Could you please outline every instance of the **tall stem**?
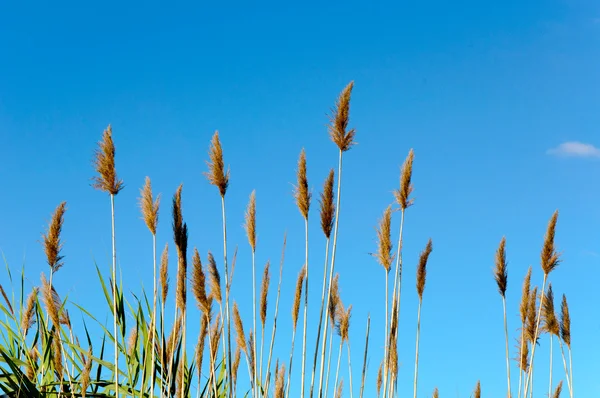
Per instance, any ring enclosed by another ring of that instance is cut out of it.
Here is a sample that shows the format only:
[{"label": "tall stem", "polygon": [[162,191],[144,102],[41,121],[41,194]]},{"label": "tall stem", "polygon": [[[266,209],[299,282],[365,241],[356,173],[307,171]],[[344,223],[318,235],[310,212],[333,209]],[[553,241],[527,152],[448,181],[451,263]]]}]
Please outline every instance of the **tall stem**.
[{"label": "tall stem", "polygon": [[151,346],[152,353],[151,360],[151,378],[150,382],[151,386],[151,397],[154,397],[154,389],[155,379],[154,375],[155,371],[155,347],[156,325],[156,317],[157,295],[157,280],[156,271],[157,267],[156,260],[156,236],[157,235],[153,234],[153,271],[154,275],[153,290],[153,311],[151,325],[152,326],[151,333],[152,333]]},{"label": "tall stem", "polygon": [[306,363],[307,341],[307,322],[308,316],[307,312],[308,304],[308,287],[309,277],[308,254],[308,219],[306,216],[305,221],[305,262],[306,266],[305,289],[304,311],[303,332],[303,349],[302,360],[301,383],[301,393],[300,397],[304,398],[305,382],[305,367]]},{"label": "tall stem", "polygon": [[571,389],[570,394],[571,392],[571,398],[572,398],[573,394],[573,390],[572,365],[572,352],[570,347],[568,347],[569,353],[569,369],[570,381]]},{"label": "tall stem", "polygon": [[366,337],[365,346],[363,364],[361,381],[361,385],[359,397],[362,398],[364,390],[364,386],[366,374],[367,357],[368,349],[369,338],[370,326],[370,315],[368,316],[367,325]]},{"label": "tall stem", "polygon": [[507,372],[508,394],[508,398],[512,398],[511,386],[510,369],[509,345],[508,340],[507,316],[506,315],[506,299],[503,295],[503,301],[504,323],[505,334],[506,350],[506,362]]},{"label": "tall stem", "polygon": [[[253,301],[252,305],[253,309],[253,330],[255,331],[257,330],[256,325],[256,285],[255,274],[256,276],[255,267],[255,251],[253,248],[252,253],[252,285]],[[254,381],[255,389],[253,396],[257,398],[259,397],[258,388],[257,367],[255,362],[255,366],[253,368],[253,374],[252,376]],[[252,347],[249,348],[253,350],[255,360],[257,359],[256,338],[254,338]]]},{"label": "tall stem", "polygon": [[[332,329],[330,332],[329,340],[330,340],[328,355],[327,362],[327,374],[325,386],[325,394],[323,395],[327,396],[328,389],[329,383],[329,378],[331,366],[332,350],[333,344],[333,326],[332,324]],[[337,386],[334,386],[334,392],[336,387]]]},{"label": "tall stem", "polygon": [[554,335],[550,334],[550,358],[549,377],[549,392],[548,396],[551,397],[552,395],[552,374],[553,360],[552,355],[553,357],[553,336]]},{"label": "tall stem", "polygon": [[208,338],[208,344],[210,360],[210,379],[212,380],[214,396],[216,397],[218,396],[217,389],[216,380],[214,370],[216,359],[216,353],[217,349],[213,354],[211,339],[210,323],[210,318],[206,314],[207,323],[209,330],[207,334]]},{"label": "tall stem", "polygon": [[292,340],[290,358],[289,366],[288,371],[288,375],[287,386],[286,397],[290,398],[289,397],[291,381],[292,367],[293,361],[294,347],[296,331],[294,327],[294,330],[292,334]]},{"label": "tall stem", "polygon": [[521,369],[522,353],[524,349],[524,331],[525,325],[526,324],[522,323],[521,333],[520,348],[519,355],[517,359],[519,364],[518,368],[519,370],[519,385],[517,398],[521,398],[523,369]]},{"label": "tall stem", "polygon": [[543,283],[542,287],[539,307],[537,316],[536,321],[536,326],[535,333],[533,338],[532,347],[532,351],[530,359],[530,365],[528,375],[525,382],[525,394],[527,396],[528,388],[532,382],[532,372],[534,360],[534,356],[536,347],[536,343],[538,335],[541,318],[541,313],[543,305],[545,294],[545,286],[547,279],[547,275],[545,272],[544,276]]},{"label": "tall stem", "polygon": [[229,298],[229,278],[227,256],[227,240],[226,217],[224,196],[222,196],[222,209],[223,231],[224,258],[225,276],[225,283],[226,287],[225,292],[225,303],[227,323],[227,328],[222,332],[227,334],[227,358],[225,360],[226,364],[226,368],[228,372],[229,393],[230,395],[233,389],[232,371],[231,366],[232,362],[231,357],[231,344],[230,321]]},{"label": "tall stem", "polygon": [[338,384],[338,379],[340,366],[342,353],[343,349],[343,344],[344,340],[340,337],[340,344],[339,349],[337,366],[336,371],[335,381],[334,388],[334,392],[337,388]]},{"label": "tall stem", "polygon": [[[325,308],[325,319],[328,319],[329,307],[329,303],[331,296],[331,286],[335,262],[335,258],[337,245],[337,238],[338,232],[341,195],[342,162],[343,153],[340,149],[339,156],[338,175],[337,188],[336,211],[334,227],[334,235],[331,260],[328,293]],[[325,321],[325,329],[323,335],[323,341],[321,353],[321,368],[319,384],[319,397],[323,397],[322,390],[322,385],[324,369],[325,353],[328,323]]]},{"label": "tall stem", "polygon": [[349,378],[350,386],[349,385],[350,391],[350,397],[353,398],[353,391],[352,376],[351,359],[351,355],[350,344],[348,340],[346,344],[347,345],[348,361],[349,374]]},{"label": "tall stem", "polygon": [[119,372],[118,349],[117,319],[117,298],[116,269],[116,249],[115,226],[115,215],[114,194],[110,194],[111,204],[112,233],[112,266],[113,288],[113,321],[114,319],[113,329],[115,340],[114,350],[115,360],[115,376],[114,380],[115,394],[116,398],[119,398]]},{"label": "tall stem", "polygon": [[[314,357],[312,373],[311,377],[310,398],[312,398],[313,394],[314,386],[315,374],[317,366],[317,361],[319,344],[320,340],[321,331],[323,320],[323,313],[325,297],[325,292],[327,280],[327,266],[328,262],[329,248],[330,238],[327,238],[326,243],[325,263],[324,264],[323,273],[322,296],[321,301],[319,321],[315,350]],[[327,322],[327,319],[324,321]]]},{"label": "tall stem", "polygon": [[416,339],[416,347],[415,364],[414,387],[414,398],[418,397],[417,396],[417,392],[418,372],[419,348],[420,326],[420,318],[421,312],[422,300],[421,298],[419,299],[418,316],[417,330]]},{"label": "tall stem", "polygon": [[569,394],[571,398],[572,398],[572,391],[569,374],[566,361],[565,359],[564,348],[562,341],[563,340],[559,338],[558,340],[560,345],[563,362],[566,377],[568,389],[569,389]]}]

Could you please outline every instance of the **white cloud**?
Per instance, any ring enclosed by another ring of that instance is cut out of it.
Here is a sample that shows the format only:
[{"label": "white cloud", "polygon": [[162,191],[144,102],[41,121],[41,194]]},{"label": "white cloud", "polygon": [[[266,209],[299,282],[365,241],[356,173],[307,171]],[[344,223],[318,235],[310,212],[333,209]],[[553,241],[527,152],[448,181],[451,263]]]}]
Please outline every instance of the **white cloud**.
[{"label": "white cloud", "polygon": [[548,149],[547,154],[551,155],[567,157],[596,158],[600,158],[600,149],[591,144],[588,144],[575,141],[571,141],[569,142],[565,142],[559,145],[556,148]]}]

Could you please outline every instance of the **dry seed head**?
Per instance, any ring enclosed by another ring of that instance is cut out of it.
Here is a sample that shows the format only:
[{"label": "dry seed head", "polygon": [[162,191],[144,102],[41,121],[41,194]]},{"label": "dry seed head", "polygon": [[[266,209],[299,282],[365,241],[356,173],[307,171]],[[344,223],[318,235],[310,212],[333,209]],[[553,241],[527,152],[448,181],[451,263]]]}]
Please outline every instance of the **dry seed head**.
[{"label": "dry seed head", "polygon": [[90,345],[88,352],[86,357],[85,355],[84,365],[81,376],[81,386],[82,398],[85,398],[87,389],[90,383],[90,376],[92,364],[92,348]]},{"label": "dry seed head", "polygon": [[206,316],[201,316],[201,323],[200,332],[195,352],[196,356],[196,365],[200,372],[202,368],[204,348],[205,346],[205,342],[208,332],[208,324]]},{"label": "dry seed head", "polygon": [[218,131],[216,131],[212,138],[209,153],[210,162],[207,162],[209,169],[208,173],[204,173],[208,179],[210,184],[218,187],[221,197],[224,198],[229,184],[229,170],[225,171],[222,148],[221,145]]},{"label": "dry seed head", "polygon": [[29,351],[29,355],[30,361],[27,361],[26,366],[26,375],[29,380],[33,382],[35,378],[35,374],[34,365],[36,365],[38,360],[39,355],[38,351],[35,347]]},{"label": "dry seed head", "polygon": [[495,269],[494,274],[495,278],[498,288],[498,290],[502,297],[505,297],[507,286],[507,270],[506,253],[505,249],[506,241],[505,237],[503,237],[500,243],[496,253],[495,262]]},{"label": "dry seed head", "polygon": [[284,398],[285,376],[285,366],[286,365],[282,364],[277,373],[275,387],[275,398]]},{"label": "dry seed head", "polygon": [[376,387],[377,391],[377,396],[381,395],[380,394],[382,383],[382,379],[383,367],[384,361],[382,360],[379,367],[377,375]]},{"label": "dry seed head", "polygon": [[538,288],[534,287],[530,294],[529,299],[528,309],[527,316],[527,323],[525,333],[529,342],[533,344],[537,344],[537,341],[533,341],[534,339],[536,327],[536,321]]},{"label": "dry seed head", "polygon": [[398,380],[397,379],[399,368],[398,363],[397,340],[395,336],[393,336],[389,343],[390,347],[389,348],[389,368],[392,376],[394,380]]},{"label": "dry seed head", "polygon": [[519,345],[518,349],[519,351],[518,366],[521,370],[525,372],[528,371],[529,365],[528,358],[529,360],[529,343],[526,336],[526,338],[524,342],[523,343],[522,348],[521,350],[521,345],[519,341]]},{"label": "dry seed head", "polygon": [[240,363],[241,357],[241,350],[239,346],[237,346],[236,349],[234,359],[232,366],[232,374],[233,382],[234,386],[237,385],[237,381],[238,371]]},{"label": "dry seed head", "polygon": [[168,244],[167,242],[161,256],[160,273],[161,296],[163,305],[166,301],[169,286],[168,269]]},{"label": "dry seed head", "polygon": [[320,195],[320,207],[321,227],[327,239],[330,238],[333,227],[335,212],[335,206],[333,194],[334,178],[334,170],[331,169],[324,183],[323,191]]},{"label": "dry seed head", "polygon": [[173,348],[176,348],[180,338],[181,333],[182,319],[182,315],[180,314],[175,321],[172,328],[171,332],[166,341],[165,353],[166,355],[166,362],[170,362],[172,358],[173,352]]},{"label": "dry seed head", "polygon": [[421,253],[418,267],[417,272],[417,291],[420,299],[422,299],[423,292],[425,287],[426,277],[426,267],[429,256],[432,250],[432,241],[430,238],[426,247],[422,253]]},{"label": "dry seed head", "polygon": [[301,270],[298,276],[296,286],[295,293],[294,302],[292,310],[292,317],[294,329],[295,330],[297,325],[299,309],[300,309],[300,303],[301,299],[304,280],[306,276],[306,265],[304,265]]},{"label": "dry seed head", "polygon": [[378,243],[377,260],[384,268],[388,272],[390,271],[394,256],[392,252],[393,245],[391,239],[391,215],[392,211],[391,206],[388,206],[384,212],[382,217],[380,220],[377,230]]},{"label": "dry seed head", "polygon": [[132,356],[134,354],[137,347],[138,335],[138,331],[137,326],[133,326],[131,329],[127,345],[127,352],[128,356]]},{"label": "dry seed head", "polygon": [[302,149],[299,159],[298,163],[297,178],[297,184],[298,184],[295,188],[294,195],[298,207],[302,215],[306,219],[308,219],[308,214],[310,206],[311,195],[308,189],[307,173],[306,160],[306,154],[304,149]]},{"label": "dry seed head", "polygon": [[546,276],[557,267],[560,261],[559,257],[559,253],[556,252],[554,238],[555,240],[555,232],[558,214],[558,211],[555,211],[550,220],[547,229],[541,254],[541,265],[544,272]]},{"label": "dry seed head", "polygon": [[156,231],[158,220],[158,215],[160,200],[160,195],[157,196],[155,200],[153,200],[151,181],[149,177],[145,177],[145,186],[140,190],[140,197],[139,202],[143,218],[148,228],[153,235],[156,235]]},{"label": "dry seed head", "polygon": [[182,203],[181,197],[183,184],[180,184],[175,193],[173,197],[172,203],[173,223],[173,237],[176,247],[178,251],[180,250],[183,231]]},{"label": "dry seed head", "polygon": [[343,387],[343,379],[341,379],[336,389],[335,398],[340,398],[342,397]]},{"label": "dry seed head", "polygon": [[561,306],[561,311],[560,330],[561,338],[565,343],[570,350],[571,346],[571,324],[569,311],[566,296],[563,294]]},{"label": "dry seed head", "polygon": [[343,339],[341,340],[348,342],[349,340],[349,331],[350,321],[351,315],[352,305],[349,305],[347,309],[345,309],[341,301],[338,304],[337,324],[336,327],[338,335]]},{"label": "dry seed head", "polygon": [[43,301],[50,319],[56,329],[60,329],[60,315],[59,317],[60,300],[56,292],[47,280],[43,272],[41,276],[42,288],[42,299]]},{"label": "dry seed head", "polygon": [[182,245],[178,249],[178,271],[176,291],[176,303],[177,307],[185,311],[186,307],[187,297],[187,258],[186,258],[188,234],[187,230],[187,226],[184,222],[182,230],[182,234],[180,244]]},{"label": "dry seed head", "polygon": [[0,283],[0,293],[3,297],[8,307],[8,308],[12,315],[14,315],[14,312],[12,306],[4,289]]},{"label": "dry seed head", "polygon": [[560,327],[555,311],[553,290],[551,284],[549,284],[548,291],[545,298],[543,302],[543,307],[544,329],[546,331],[552,335],[559,337],[560,335]]},{"label": "dry seed head", "polygon": [[264,328],[266,322],[267,312],[267,298],[270,281],[270,273],[269,271],[270,267],[270,263],[268,260],[265,266],[263,273],[263,277],[261,285],[260,311],[260,315],[261,321],[263,328]]},{"label": "dry seed head", "polygon": [[339,275],[337,272],[332,281],[330,289],[331,289],[329,305],[329,316],[332,327],[335,325],[336,321],[337,313],[337,309],[340,302],[339,289]]},{"label": "dry seed head", "polygon": [[198,250],[194,247],[194,252],[192,260],[192,288],[194,296],[195,296],[198,308],[206,315],[209,311],[208,304],[208,300],[206,292],[206,286],[205,275],[203,270],[200,256]]},{"label": "dry seed head", "polygon": [[[211,334],[210,341],[211,345],[210,350],[210,355],[213,361],[216,361],[218,347],[219,345],[219,340],[221,336],[222,329],[221,325],[220,314],[217,314],[215,320],[211,329]],[[210,365],[214,367],[214,363]]]},{"label": "dry seed head", "polygon": [[329,133],[332,140],[342,152],[349,150],[354,144],[355,129],[347,130],[348,126],[351,94],[354,82],[350,82],[342,91],[337,100],[333,114],[330,118]]},{"label": "dry seed head", "polygon": [[481,388],[480,381],[478,381],[475,388],[474,393],[474,398],[480,398],[481,396]]},{"label": "dry seed head", "polygon": [[235,328],[236,332],[236,343],[242,350],[248,356],[243,325],[239,311],[238,304],[234,301],[233,309],[234,323]]},{"label": "dry seed head", "polygon": [[63,246],[61,242],[60,237],[64,220],[64,216],[66,209],[66,202],[61,202],[52,215],[52,217],[47,232],[42,236],[43,240],[44,249],[46,256],[48,265],[50,266],[53,272],[57,272],[63,265],[62,258],[60,252]]},{"label": "dry seed head", "polygon": [[98,144],[98,149],[96,149],[93,164],[99,176],[93,177],[93,187],[99,190],[107,192],[112,195],[118,194],[123,187],[123,181],[117,178],[115,164],[115,148],[112,136],[112,128],[110,124],[103,132],[102,140]]},{"label": "dry seed head", "polygon": [[[251,350],[247,350],[248,359],[250,364],[251,372],[253,374],[254,374],[256,365],[256,359],[254,354],[254,350],[250,349]],[[248,347],[254,347],[254,335],[252,330],[250,330],[248,340]]]},{"label": "dry seed head", "polygon": [[62,350],[60,338],[60,333],[57,327],[52,329],[52,357],[55,371],[59,377],[59,379],[62,379],[63,371]]},{"label": "dry seed head", "polygon": [[255,191],[252,191],[247,208],[245,216],[245,228],[248,240],[253,252],[255,251],[256,247],[256,196]]},{"label": "dry seed head", "polygon": [[413,161],[414,157],[414,153],[413,149],[411,149],[402,167],[401,175],[400,180],[400,188],[394,192],[395,197],[397,202],[402,210],[405,210],[413,204],[414,200],[409,197],[413,191],[413,186],[411,182],[412,176]]},{"label": "dry seed head", "polygon": [[211,291],[210,295],[220,304],[222,299],[220,274],[217,268],[216,262],[211,252],[209,250],[208,255],[210,284],[211,286]]},{"label": "dry seed head", "polygon": [[437,387],[436,387],[433,392],[433,393],[432,397],[435,398],[439,398],[439,391]]},{"label": "dry seed head", "polygon": [[558,384],[552,396],[552,398],[560,398],[561,393],[562,391],[563,381],[561,380]]},{"label": "dry seed head", "polygon": [[530,289],[531,276],[532,270],[531,266],[530,266],[527,273],[526,277],[525,277],[522,289],[522,296],[520,306],[520,315],[522,324],[525,324],[527,317],[529,303]]}]

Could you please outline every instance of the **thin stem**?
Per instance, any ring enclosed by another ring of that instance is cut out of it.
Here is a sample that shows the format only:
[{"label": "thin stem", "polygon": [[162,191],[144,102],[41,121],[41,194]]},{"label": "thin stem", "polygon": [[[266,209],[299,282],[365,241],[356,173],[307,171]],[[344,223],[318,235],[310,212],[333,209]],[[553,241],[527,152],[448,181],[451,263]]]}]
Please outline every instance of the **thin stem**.
[{"label": "thin stem", "polygon": [[[210,360],[210,379],[212,380],[214,396],[216,397],[218,396],[217,389],[216,380],[214,372],[214,367],[216,360],[216,353],[217,349],[213,354],[211,339],[211,331],[209,330],[207,334],[208,338],[208,344]],[[207,322],[208,327],[210,328],[210,319],[207,314],[206,316]]]},{"label": "thin stem", "polygon": [[[253,311],[253,330],[255,331],[257,330],[256,325],[256,282],[255,278],[256,274],[255,269],[255,251],[253,248],[252,253],[252,282],[253,304],[252,303]],[[256,363],[253,369],[253,377],[255,388],[253,395],[256,398],[259,396],[258,391],[258,387],[257,368]],[[257,354],[256,343],[256,339],[257,338],[253,339],[253,346],[249,348],[253,350],[255,360],[256,362]]]},{"label": "thin stem", "polygon": [[337,387],[338,383],[338,379],[340,366],[342,353],[343,349],[343,344],[344,340],[340,337],[340,344],[339,349],[337,366],[336,371],[335,381],[334,388],[334,392]]},{"label": "thin stem", "polygon": [[532,346],[532,351],[530,359],[530,366],[527,378],[525,382],[525,395],[527,395],[528,389],[531,381],[532,384],[532,372],[537,339],[538,335],[541,318],[541,313],[543,305],[545,294],[545,287],[548,275],[545,272],[544,276],[540,299],[540,302],[536,322],[536,326],[535,333],[533,337]]},{"label": "thin stem", "polygon": [[[340,149],[339,154],[338,176],[337,187],[336,212],[335,216],[334,235],[332,251],[332,255],[330,269],[328,293],[325,308],[325,319],[328,319],[329,307],[329,303],[331,296],[331,286],[335,262],[335,258],[337,245],[337,240],[340,208],[341,196],[342,161],[343,153]],[[324,367],[325,355],[325,351],[328,323],[325,321],[325,328],[323,336],[323,341],[321,353],[321,368],[319,384],[319,397],[323,397],[322,390],[322,386]]]},{"label": "thin stem", "polygon": [[157,235],[153,234],[153,262],[154,282],[153,290],[153,308],[152,321],[151,323],[152,327],[151,331],[152,335],[151,344],[152,355],[151,360],[151,381],[150,379],[151,387],[151,397],[154,397],[154,389],[155,379],[154,375],[155,371],[155,345],[156,315],[157,293],[157,280],[156,271],[157,267],[156,260],[156,236]]},{"label": "thin stem", "polygon": [[185,308],[182,311],[183,318],[182,323],[183,321],[182,329],[183,327],[182,348],[182,352],[181,359],[183,368],[181,372],[181,377],[180,398],[184,398],[185,392],[184,383],[183,385],[184,380],[186,364],[186,330],[187,312]]},{"label": "thin stem", "polygon": [[547,396],[551,397],[552,395],[552,373],[553,357],[552,359],[553,351],[553,336],[554,335],[550,334],[550,356],[549,381],[549,395]]},{"label": "thin stem", "polygon": [[[325,292],[327,280],[327,269],[329,249],[330,238],[327,238],[326,242],[326,246],[325,261],[323,271],[322,295],[321,302],[318,329],[314,356],[313,367],[311,378],[310,398],[312,398],[313,394],[314,386],[315,374],[317,366],[318,349],[320,340],[321,331],[323,320],[323,313],[325,297]],[[327,319],[324,320],[327,322]]]},{"label": "thin stem", "polygon": [[308,268],[309,270],[308,261],[308,219],[306,216],[305,221],[305,262],[306,266],[305,287],[304,313],[303,334],[303,352],[302,356],[301,387],[301,393],[300,397],[304,398],[305,382],[305,369],[306,363],[307,341],[307,322],[308,316],[307,312],[308,304],[308,287],[309,275]]},{"label": "thin stem", "polygon": [[[232,362],[231,357],[231,338],[230,321],[229,298],[229,290],[227,287],[225,290],[225,303],[226,310],[227,326],[226,330],[223,331],[227,333],[227,359],[223,359],[226,361],[226,366],[228,373],[229,391],[231,395],[233,387],[232,371],[231,366]],[[229,281],[227,256],[227,239],[226,220],[225,203],[224,196],[221,196],[222,200],[223,237],[224,251],[225,282],[226,287],[230,286],[229,285]]]},{"label": "thin stem", "polygon": [[119,398],[119,372],[118,349],[117,319],[117,299],[116,270],[116,250],[115,227],[115,211],[114,194],[110,194],[111,204],[112,233],[112,265],[113,287],[113,317],[114,321],[113,326],[113,330],[115,338],[114,350],[115,360],[115,377],[114,381],[115,393],[116,398]]},{"label": "thin stem", "polygon": [[[327,374],[325,388],[325,396],[327,396],[328,389],[329,383],[329,378],[331,366],[332,351],[333,343],[333,325],[332,327],[332,331],[331,329],[329,339],[330,341],[328,354],[327,363]],[[335,387],[334,385],[334,389],[335,391]]]},{"label": "thin stem", "polygon": [[350,391],[350,397],[353,398],[353,393],[352,374],[351,359],[351,355],[350,344],[348,340],[346,343],[347,347],[348,357],[349,379],[350,385],[349,387]]},{"label": "thin stem", "polygon": [[417,396],[417,391],[418,371],[419,349],[420,326],[420,319],[422,303],[422,299],[421,298],[419,299],[418,316],[417,328],[416,341],[416,347],[415,364],[414,387],[414,398],[418,397]]},{"label": "thin stem", "polygon": [[558,340],[560,345],[563,362],[566,377],[568,389],[569,389],[569,394],[571,398],[572,398],[572,391],[569,374],[566,361],[565,359],[564,348],[562,341],[563,340],[559,338]]},{"label": "thin stem", "polygon": [[506,299],[503,295],[503,301],[504,323],[505,334],[506,346],[506,362],[507,372],[508,394],[508,398],[512,398],[510,374],[510,359],[509,354],[508,331],[507,325],[506,306]]},{"label": "thin stem", "polygon": [[359,397],[362,398],[364,390],[364,386],[366,374],[367,357],[369,340],[370,326],[370,315],[368,315],[365,346],[363,364],[361,381],[361,385]]},{"label": "thin stem", "polygon": [[524,331],[525,325],[526,324],[522,323],[521,333],[520,348],[518,359],[517,358],[519,365],[518,367],[519,371],[519,385],[517,398],[521,398],[522,384],[523,369],[521,369],[522,353],[524,349]]},{"label": "thin stem", "polygon": [[569,373],[570,377],[571,393],[571,398],[572,398],[573,394],[573,387],[572,368],[572,352],[570,347],[568,347],[569,355]]},{"label": "thin stem", "polygon": [[288,371],[288,375],[287,386],[286,397],[290,397],[289,396],[291,381],[292,365],[293,361],[294,347],[296,331],[294,327],[294,330],[292,334],[292,340],[290,358],[289,366]]}]

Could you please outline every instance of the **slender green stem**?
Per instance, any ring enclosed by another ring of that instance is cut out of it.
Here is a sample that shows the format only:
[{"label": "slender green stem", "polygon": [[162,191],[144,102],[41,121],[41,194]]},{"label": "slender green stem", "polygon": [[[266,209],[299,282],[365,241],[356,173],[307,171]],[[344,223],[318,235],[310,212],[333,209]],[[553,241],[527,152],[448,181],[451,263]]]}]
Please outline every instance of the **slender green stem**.
[{"label": "slender green stem", "polygon": [[[327,396],[329,384],[329,378],[331,367],[332,350],[333,344],[333,324],[332,326],[329,337],[329,341],[330,341],[328,354],[327,363],[327,371],[325,387],[325,391],[324,395]],[[334,392],[336,387],[337,386],[334,386]]]},{"label": "slender green stem", "polygon": [[113,315],[114,321],[113,326],[113,330],[115,338],[114,350],[115,370],[114,381],[115,393],[115,397],[119,398],[119,376],[118,345],[117,322],[117,295],[118,297],[116,279],[116,249],[115,226],[115,211],[114,194],[110,194],[111,204],[112,233],[112,266],[113,288]]},{"label": "slender green stem", "polygon": [[346,343],[347,348],[348,358],[349,380],[350,384],[349,388],[350,392],[350,397],[353,398],[353,389],[352,376],[351,357],[350,343],[348,340]]},{"label": "slender green stem", "polygon": [[308,286],[309,278],[308,253],[308,218],[305,218],[305,254],[306,274],[305,281],[304,310],[303,333],[303,347],[302,360],[301,383],[301,393],[300,397],[304,398],[305,382],[305,367],[306,363],[307,341],[307,323],[308,315],[307,310],[308,306],[309,284]]},{"label": "slender green stem", "polygon": [[288,372],[287,388],[286,395],[289,398],[290,388],[291,382],[292,366],[293,362],[294,346],[295,340],[296,330],[294,327],[294,330],[292,334],[292,339],[290,357]]},{"label": "slender green stem", "polygon": [[508,398],[512,398],[511,386],[510,369],[509,345],[508,340],[507,316],[506,315],[506,299],[503,295],[503,301],[504,323],[505,334],[506,350],[506,363],[507,371],[508,393]]},{"label": "slender green stem", "polygon": [[[230,321],[229,298],[229,290],[230,289],[226,288],[225,303],[227,323],[227,328],[222,332],[227,333],[227,359],[223,359],[226,361],[226,368],[228,372],[229,394],[231,395],[233,387],[232,372],[231,366],[232,362],[231,357],[231,338]],[[223,231],[224,257],[225,277],[225,283],[227,288],[229,286],[229,282],[227,255],[227,237],[226,220],[225,203],[224,196],[222,196],[222,209]]]},{"label": "slender green stem", "polygon": [[420,319],[422,303],[422,299],[421,298],[419,299],[418,316],[417,328],[416,341],[416,348],[415,363],[414,386],[414,398],[418,397],[417,396],[418,371],[419,353],[419,349],[420,327]]},{"label": "slender green stem", "polygon": [[[253,248],[252,253],[252,289],[253,299],[252,303],[253,313],[253,330],[256,331],[256,286],[255,255],[255,251]],[[256,363],[253,369],[253,377],[255,389],[252,395],[256,398],[259,398],[258,389],[258,385],[257,368]],[[257,338],[254,338],[252,347],[249,348],[253,350],[254,357],[256,362],[257,355],[256,342]]]},{"label": "slender green stem", "polygon": [[364,355],[362,373],[361,382],[361,386],[359,396],[361,398],[363,397],[365,380],[366,374],[367,359],[368,349],[369,340],[370,326],[370,313],[368,316],[367,324],[366,337]]},{"label": "slender green stem", "polygon": [[156,236],[157,235],[153,234],[153,267],[154,278],[153,293],[153,311],[151,324],[151,328],[150,332],[152,333],[151,346],[152,353],[151,358],[151,378],[150,382],[151,386],[150,393],[151,397],[154,397],[154,389],[155,379],[154,375],[155,371],[155,355],[156,317],[157,295],[157,281],[156,270],[157,266],[156,261]]}]

